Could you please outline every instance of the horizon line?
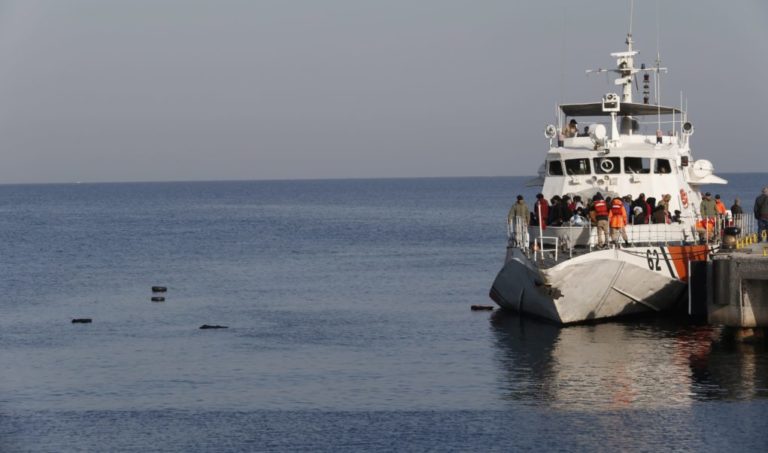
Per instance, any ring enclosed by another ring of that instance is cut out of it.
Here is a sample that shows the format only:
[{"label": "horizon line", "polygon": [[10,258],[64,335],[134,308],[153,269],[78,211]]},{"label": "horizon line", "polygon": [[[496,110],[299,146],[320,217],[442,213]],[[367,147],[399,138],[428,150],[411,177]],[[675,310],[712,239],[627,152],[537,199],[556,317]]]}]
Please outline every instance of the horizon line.
[{"label": "horizon line", "polygon": [[[311,181],[345,181],[368,180],[404,180],[427,179],[486,179],[535,177],[538,175],[532,174],[527,175],[503,175],[427,176],[392,176],[370,177],[330,177],[308,178],[267,178],[245,179],[238,178],[230,179],[203,179],[137,180],[99,181],[62,181],[40,182],[0,182],[0,186],[43,185],[64,185],[95,184],[158,184],[181,183],[204,183],[227,182],[288,182]],[[753,172],[739,171],[737,172],[724,172],[719,174],[726,175],[768,174],[768,172]]]}]

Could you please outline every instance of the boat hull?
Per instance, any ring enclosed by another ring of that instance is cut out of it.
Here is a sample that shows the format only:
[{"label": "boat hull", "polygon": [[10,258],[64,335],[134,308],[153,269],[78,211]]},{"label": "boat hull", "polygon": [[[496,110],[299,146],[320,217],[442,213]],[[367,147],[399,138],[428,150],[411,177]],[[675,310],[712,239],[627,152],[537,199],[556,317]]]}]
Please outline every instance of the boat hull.
[{"label": "boat hull", "polygon": [[686,275],[680,275],[677,269],[687,268],[687,263],[676,263],[676,261],[706,258],[706,248],[674,254],[664,247],[637,247],[639,248],[603,250],[571,259],[545,270],[541,269],[518,248],[510,249],[506,263],[497,276],[490,291],[490,296],[500,307],[546,319],[559,324],[570,324],[619,317],[664,312],[678,307],[687,289]]}]

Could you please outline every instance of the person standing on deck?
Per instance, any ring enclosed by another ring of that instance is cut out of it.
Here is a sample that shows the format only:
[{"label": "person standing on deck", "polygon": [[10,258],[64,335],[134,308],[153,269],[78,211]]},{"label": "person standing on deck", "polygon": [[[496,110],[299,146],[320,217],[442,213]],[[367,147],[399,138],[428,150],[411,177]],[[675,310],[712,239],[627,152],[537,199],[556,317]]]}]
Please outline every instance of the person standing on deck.
[{"label": "person standing on deck", "polygon": [[623,201],[619,198],[614,198],[612,202],[609,214],[609,218],[611,241],[618,246],[618,235],[621,234],[622,238],[628,247],[629,243],[626,231],[627,217],[627,213],[624,207]]},{"label": "person standing on deck", "polygon": [[516,203],[512,206],[508,214],[508,224],[511,226],[515,224],[515,218],[522,218],[523,225],[527,225],[529,218],[529,210],[527,204],[526,204],[522,195],[517,195],[517,199]]},{"label": "person standing on deck", "polygon": [[727,209],[723,202],[722,203],[721,198],[719,194],[715,194],[715,202],[717,214],[721,216],[725,216]]},{"label": "person standing on deck", "polygon": [[608,240],[609,232],[609,210],[607,204],[603,198],[602,194],[599,192],[594,195],[593,200],[592,211],[594,211],[597,224],[597,232],[598,248],[604,248]]},{"label": "person standing on deck", "polygon": [[707,238],[711,241],[715,233],[717,210],[716,202],[711,197],[711,193],[707,191],[704,195],[700,204],[700,212],[701,220],[697,222],[696,230],[699,234],[701,239]]},{"label": "person standing on deck", "polygon": [[718,213],[716,204],[714,200],[712,200],[710,192],[706,192],[701,202],[700,207],[700,214],[702,218],[714,218]]},{"label": "person standing on deck", "polygon": [[576,120],[575,119],[571,119],[567,127],[565,132],[565,136],[568,138],[577,137],[578,133],[578,125]]},{"label": "person standing on deck", "polygon": [[632,224],[635,225],[645,224],[646,223],[646,219],[644,211],[642,207],[638,206],[634,206],[633,211]]},{"label": "person standing on deck", "polygon": [[517,195],[517,200],[510,209],[508,215],[508,229],[510,244],[520,246],[522,242],[526,241],[527,235],[526,233],[530,222],[530,212],[526,203],[522,195]]},{"label": "person standing on deck", "polygon": [[735,197],[734,202],[734,203],[731,207],[731,211],[734,216],[743,214],[743,210],[740,204],[740,199]]},{"label": "person standing on deck", "polygon": [[648,223],[651,215],[651,206],[647,203],[646,198],[644,193],[640,193],[637,199],[633,203],[633,207],[638,206],[642,208],[643,222],[637,221],[633,223],[637,224],[644,223]]},{"label": "person standing on deck", "polygon": [[758,241],[762,242],[764,232],[768,233],[768,185],[762,189],[762,194],[756,198],[754,209],[754,215],[758,222]]},{"label": "person standing on deck", "polygon": [[633,200],[631,196],[632,195],[627,195],[621,200],[623,200],[623,204],[626,212],[628,216],[627,220],[627,224],[631,224],[632,223],[633,211],[632,206]]}]

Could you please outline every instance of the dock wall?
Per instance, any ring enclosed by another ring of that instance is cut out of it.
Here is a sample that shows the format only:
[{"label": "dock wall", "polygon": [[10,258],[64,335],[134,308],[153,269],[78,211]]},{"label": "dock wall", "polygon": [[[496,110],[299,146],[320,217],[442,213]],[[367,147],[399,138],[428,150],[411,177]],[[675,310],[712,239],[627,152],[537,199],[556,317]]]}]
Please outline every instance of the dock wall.
[{"label": "dock wall", "polygon": [[714,256],[709,274],[708,284],[709,288],[707,300],[707,317],[709,323],[737,327],[768,327],[768,258],[759,254],[735,253],[719,253]]}]

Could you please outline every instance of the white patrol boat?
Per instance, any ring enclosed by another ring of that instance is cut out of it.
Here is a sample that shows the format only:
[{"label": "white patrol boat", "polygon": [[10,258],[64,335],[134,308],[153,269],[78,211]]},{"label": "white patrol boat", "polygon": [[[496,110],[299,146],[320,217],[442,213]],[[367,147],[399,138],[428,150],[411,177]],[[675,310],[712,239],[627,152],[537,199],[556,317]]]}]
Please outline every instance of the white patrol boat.
[{"label": "white patrol boat", "polygon": [[[679,217],[666,223],[627,224],[628,244],[608,242],[608,247],[599,248],[597,229],[593,221],[571,223],[567,221],[560,226],[553,226],[527,218],[511,218],[508,227],[509,239],[505,263],[492,285],[490,296],[500,307],[566,324],[629,315],[670,310],[685,300],[689,261],[706,260],[718,243],[718,231],[711,219],[702,219],[699,210],[701,199],[699,189],[702,184],[726,184],[725,180],[714,175],[712,162],[693,159],[689,143],[694,130],[685,109],[658,105],[659,73],[666,72],[657,59],[654,67],[636,67],[631,31],[626,38],[627,51],[612,53],[617,63],[616,69],[588,71],[618,73],[615,83],[623,92],[605,94],[600,102],[559,105],[556,125],[546,126],[545,135],[549,140],[549,149],[537,178],[528,185],[540,186],[546,201],[557,195],[581,196],[585,209],[597,191],[606,198],[631,196],[634,201],[641,193],[659,200],[666,194],[670,195],[668,212],[680,211]],[[576,118],[589,129],[574,136],[568,133],[570,122]],[[633,87],[642,74],[643,102],[633,102]],[[651,105],[649,97],[652,82],[658,99]]]}]

